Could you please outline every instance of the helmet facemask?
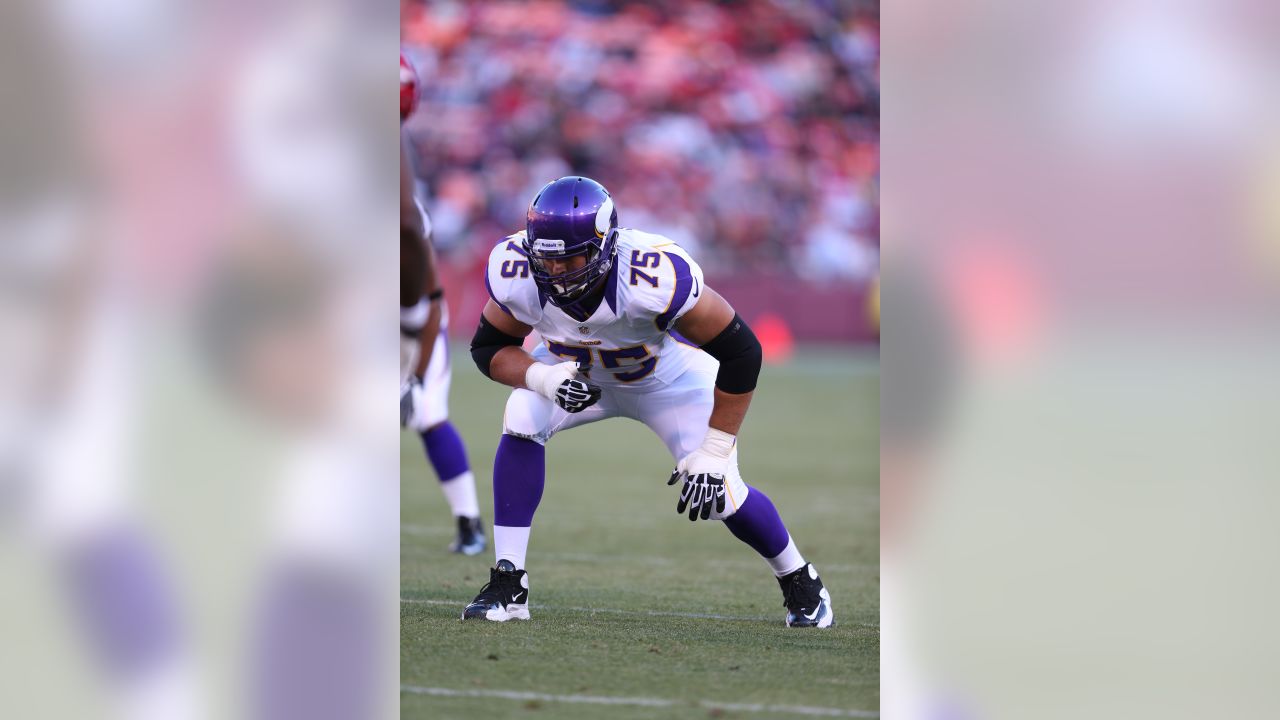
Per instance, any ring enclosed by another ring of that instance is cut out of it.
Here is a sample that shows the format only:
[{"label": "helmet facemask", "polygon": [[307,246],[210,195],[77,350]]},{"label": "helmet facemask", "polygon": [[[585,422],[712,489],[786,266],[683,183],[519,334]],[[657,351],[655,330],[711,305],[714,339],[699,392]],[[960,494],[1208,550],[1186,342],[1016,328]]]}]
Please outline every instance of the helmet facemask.
[{"label": "helmet facemask", "polygon": [[[551,303],[559,307],[569,305],[581,299],[597,288],[611,269],[615,252],[617,232],[615,228],[599,243],[589,243],[579,252],[569,253],[559,252],[556,248],[558,241],[550,239],[525,240],[524,249],[528,255],[534,280]],[[548,260],[561,260],[586,255],[586,262],[582,267],[558,274],[551,274],[544,262]]]}]

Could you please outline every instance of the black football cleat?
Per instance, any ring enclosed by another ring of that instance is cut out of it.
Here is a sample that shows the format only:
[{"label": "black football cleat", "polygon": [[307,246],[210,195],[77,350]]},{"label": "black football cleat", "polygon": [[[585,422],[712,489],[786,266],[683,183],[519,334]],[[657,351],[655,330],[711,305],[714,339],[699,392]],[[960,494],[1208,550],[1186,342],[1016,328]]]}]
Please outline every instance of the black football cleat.
[{"label": "black football cleat", "polygon": [[470,556],[478,554],[484,551],[487,545],[482,523],[479,517],[469,518],[460,515],[457,519],[457,534],[454,540],[449,544],[448,549],[452,552]]},{"label": "black football cleat", "polygon": [[529,584],[527,573],[523,570],[517,570],[509,560],[500,560],[490,572],[490,579],[473,601],[463,610],[462,619],[485,619],[497,622],[504,622],[511,619],[529,620],[530,616],[528,606]]},{"label": "black football cleat", "polygon": [[786,624],[790,627],[812,627],[825,628],[834,625],[834,614],[832,609],[830,596],[812,564],[807,564],[801,568],[785,576],[777,579],[784,595],[784,605],[787,609]]}]

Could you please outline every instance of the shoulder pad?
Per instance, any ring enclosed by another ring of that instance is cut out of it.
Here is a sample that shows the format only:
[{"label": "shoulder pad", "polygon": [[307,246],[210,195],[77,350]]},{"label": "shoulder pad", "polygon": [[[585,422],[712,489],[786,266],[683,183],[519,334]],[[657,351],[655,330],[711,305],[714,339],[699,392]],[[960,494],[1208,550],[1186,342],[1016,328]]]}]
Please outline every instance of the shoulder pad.
[{"label": "shoulder pad", "polygon": [[499,307],[520,322],[532,326],[542,317],[542,304],[530,271],[529,262],[521,246],[524,231],[506,237],[492,249],[486,269],[485,284],[489,295]]},{"label": "shoulder pad", "polygon": [[702,293],[703,273],[697,263],[678,245],[665,237],[628,229],[625,235],[620,236],[619,249],[619,284],[627,286],[630,303],[651,316],[657,329],[665,333],[684,314],[696,304]]}]

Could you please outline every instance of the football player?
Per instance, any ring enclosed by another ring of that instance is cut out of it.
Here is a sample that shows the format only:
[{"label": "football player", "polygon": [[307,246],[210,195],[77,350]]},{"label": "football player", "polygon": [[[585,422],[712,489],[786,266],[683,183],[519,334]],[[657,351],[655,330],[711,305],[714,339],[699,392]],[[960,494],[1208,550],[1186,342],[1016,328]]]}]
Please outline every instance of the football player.
[{"label": "football player", "polygon": [[[429,219],[414,196],[412,177],[402,141],[401,164],[402,281],[402,379],[400,409],[401,425],[420,434],[426,456],[435,471],[456,523],[456,536],[449,546],[450,551],[471,555],[481,553],[486,547],[474,481],[461,437],[449,420],[447,400],[451,376],[447,347],[447,310],[435,272],[435,259],[431,244]],[[401,58],[401,123],[416,109],[418,92],[416,75],[402,53]],[[414,271],[422,267],[427,271],[419,278],[412,277]],[[414,279],[420,280],[415,292]],[[406,277],[404,265],[411,271]]]},{"label": "football player", "polygon": [[[473,358],[485,376],[514,388],[506,404],[503,432],[493,468],[495,565],[486,584],[463,612],[463,619],[529,619],[529,579],[524,564],[532,520],[544,490],[546,442],[558,432],[611,417],[626,417],[642,422],[659,436],[678,463],[667,484],[682,483],[676,511],[693,520],[719,520],[767,561],[783,592],[787,626],[830,627],[834,620],[830,597],[813,565],[803,558],[767,495],[744,482],[738,470],[737,437],[757,382],[763,353],[752,331],[721,296],[704,284],[701,269],[682,248],[661,236],[619,226],[614,201],[602,185],[585,177],[569,176],[544,185],[529,206],[525,230],[503,239],[491,252],[485,281],[490,295],[472,343]],[[535,328],[544,340],[531,354],[522,350],[523,339]]]}]

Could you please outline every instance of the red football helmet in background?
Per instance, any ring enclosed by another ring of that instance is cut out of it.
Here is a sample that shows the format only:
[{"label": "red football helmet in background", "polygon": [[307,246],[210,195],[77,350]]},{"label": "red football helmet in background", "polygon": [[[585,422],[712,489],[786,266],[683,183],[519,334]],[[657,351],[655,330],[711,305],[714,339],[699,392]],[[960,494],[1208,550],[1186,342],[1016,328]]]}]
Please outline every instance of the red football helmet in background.
[{"label": "red football helmet in background", "polygon": [[402,52],[400,56],[400,113],[402,122],[413,113],[417,106],[419,93],[418,88],[418,78],[415,71]]}]

